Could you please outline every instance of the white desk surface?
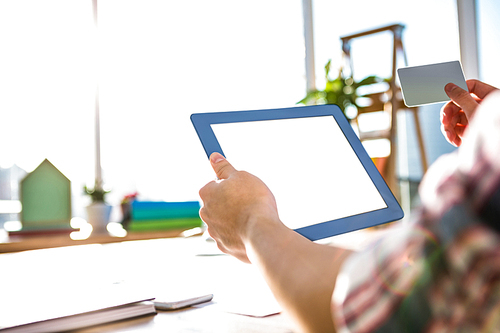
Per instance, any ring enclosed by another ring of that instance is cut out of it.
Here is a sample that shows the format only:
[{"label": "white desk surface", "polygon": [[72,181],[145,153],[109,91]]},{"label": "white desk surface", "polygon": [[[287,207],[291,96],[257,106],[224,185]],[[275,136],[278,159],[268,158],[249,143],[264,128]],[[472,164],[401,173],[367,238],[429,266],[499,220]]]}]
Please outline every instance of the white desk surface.
[{"label": "white desk surface", "polygon": [[[284,314],[264,315],[280,311],[279,307],[264,280],[254,266],[245,264],[230,256],[222,254],[214,243],[201,236],[186,238],[168,238],[145,240],[126,241],[107,244],[92,244],[0,254],[0,286],[16,289],[18,294],[23,297],[36,297],[36,288],[52,288],[56,292],[60,290],[61,280],[66,285],[82,288],[87,287],[95,282],[108,281],[112,283],[125,281],[158,294],[164,293],[181,288],[214,294],[213,301],[200,306],[174,311],[160,311],[155,315],[79,330],[80,333],[101,332],[171,331],[180,332],[293,332],[292,322]],[[327,240],[330,244],[356,249],[360,248],[385,230],[358,231]],[[22,288],[28,284],[31,288]]]}]

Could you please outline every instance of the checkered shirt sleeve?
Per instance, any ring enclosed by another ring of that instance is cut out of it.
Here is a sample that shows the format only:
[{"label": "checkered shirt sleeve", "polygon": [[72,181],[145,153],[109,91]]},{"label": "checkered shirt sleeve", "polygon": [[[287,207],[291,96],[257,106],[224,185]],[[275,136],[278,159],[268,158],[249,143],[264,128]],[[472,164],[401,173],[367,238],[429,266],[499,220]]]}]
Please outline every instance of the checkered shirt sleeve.
[{"label": "checkered shirt sleeve", "polygon": [[406,225],[396,227],[388,234],[364,251],[351,256],[344,265],[338,277],[332,301],[332,308],[338,332],[500,332],[500,92],[494,92],[483,101],[468,129],[462,145],[457,151],[438,160],[427,173],[420,188],[421,206],[414,220]]}]

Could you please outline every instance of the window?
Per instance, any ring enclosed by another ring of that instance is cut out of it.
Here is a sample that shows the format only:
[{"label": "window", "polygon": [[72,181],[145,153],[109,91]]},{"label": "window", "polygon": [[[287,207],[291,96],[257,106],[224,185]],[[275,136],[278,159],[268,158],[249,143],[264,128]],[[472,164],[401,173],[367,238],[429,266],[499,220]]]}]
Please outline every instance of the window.
[{"label": "window", "polygon": [[[427,0],[417,1],[383,0],[379,1],[359,0],[344,2],[321,0],[314,0],[316,58],[318,87],[323,87],[323,66],[330,58],[334,64],[342,65],[340,37],[375,28],[398,23],[405,25],[403,33],[403,42],[407,56],[409,66],[414,66],[460,59],[458,27],[455,0]],[[355,79],[361,79],[369,75],[376,75],[387,78],[391,76],[392,56],[392,41],[389,34],[381,34],[376,37],[368,37],[353,41],[352,52]],[[398,125],[400,130],[406,129],[405,141],[399,141],[400,157],[407,156],[399,161],[399,177],[419,181],[422,176],[413,120],[411,116],[405,117],[403,112]],[[440,134],[439,113],[441,103],[420,108],[420,120],[423,131],[428,160],[430,164],[442,154],[454,150]],[[399,65],[404,66],[402,60]]]},{"label": "window", "polygon": [[[198,200],[198,189],[214,177],[189,119],[190,113],[292,106],[303,97],[305,84],[301,2],[285,0],[264,1],[202,0],[169,1],[155,0],[98,0],[99,30],[94,27],[91,0],[8,0],[0,2],[0,40],[2,44],[0,118],[0,168],[7,169],[15,164],[29,173],[46,157],[72,181],[74,216],[84,216],[83,208],[89,200],[82,195],[84,183],[92,187],[94,176],[94,99],[98,84],[101,116],[101,159],[105,186],[111,190],[108,197],[111,204],[117,205],[125,194],[136,191],[144,198],[155,200]],[[0,225],[12,215],[0,214]],[[119,219],[119,210],[115,209],[114,220]]]},{"label": "window", "polygon": [[478,28],[478,33],[480,72],[481,78],[486,82],[497,87],[500,87],[500,72],[496,58],[500,51],[500,24],[498,20],[500,16],[500,2],[493,0],[477,0],[477,7],[476,11]]},{"label": "window", "polygon": [[[5,0],[0,3],[0,42],[3,50],[0,65],[0,141],[0,170],[14,187],[0,184],[1,200],[17,199],[16,184],[24,171],[5,172],[15,165],[29,173],[46,157],[72,181],[74,216],[84,216],[83,207],[89,202],[82,192],[84,184],[92,186],[94,177],[94,105],[97,86],[99,90],[101,122],[101,149],[104,184],[110,191],[109,202],[117,206],[124,195],[136,191],[144,198],[156,200],[198,200],[198,189],[214,176],[189,120],[190,114],[196,112],[227,111],[294,106],[305,94],[305,82],[302,3],[298,0],[195,0],[173,1],[151,0],[98,0],[99,28],[94,27],[91,0]],[[459,59],[458,31],[455,0],[383,1],[355,0],[349,1],[313,0],[316,74],[318,88],[322,86],[324,64],[331,58],[333,66],[342,64],[339,36],[400,22],[406,26],[403,37],[410,66]],[[379,52],[367,52],[362,43],[353,54],[357,75],[363,77],[372,74],[387,76],[390,66],[389,39],[382,37]],[[437,114],[440,106],[433,106],[421,111],[430,162],[451,148],[440,135]],[[486,53],[486,48],[498,33],[490,12],[494,0],[479,0],[482,35],[482,70],[492,67],[494,51]],[[413,163],[412,126],[408,125],[409,166],[420,164]],[[420,178],[421,170],[409,168],[406,176]],[[3,202],[4,211],[18,211],[18,206]],[[14,215],[0,214],[0,226]],[[119,210],[115,209],[113,219],[119,220]]]}]

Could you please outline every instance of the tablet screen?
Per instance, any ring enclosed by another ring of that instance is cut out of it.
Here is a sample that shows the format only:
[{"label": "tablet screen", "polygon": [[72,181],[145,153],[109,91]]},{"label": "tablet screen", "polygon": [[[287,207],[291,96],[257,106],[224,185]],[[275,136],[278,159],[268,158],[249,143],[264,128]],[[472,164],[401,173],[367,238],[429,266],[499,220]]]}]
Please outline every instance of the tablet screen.
[{"label": "tablet screen", "polygon": [[236,122],[209,124],[229,162],[237,169],[248,171],[263,180],[275,196],[281,220],[290,228],[297,229],[315,224],[387,208],[387,205],[333,116],[332,115],[312,117]]}]

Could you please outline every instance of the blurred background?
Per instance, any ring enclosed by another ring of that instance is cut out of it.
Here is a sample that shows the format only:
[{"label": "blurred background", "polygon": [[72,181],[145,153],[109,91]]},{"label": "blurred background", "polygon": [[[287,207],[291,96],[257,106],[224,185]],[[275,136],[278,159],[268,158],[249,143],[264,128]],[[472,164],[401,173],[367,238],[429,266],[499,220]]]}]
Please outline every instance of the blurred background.
[{"label": "blurred background", "polygon": [[[198,189],[215,177],[188,117],[193,113],[289,107],[295,106],[306,94],[308,85],[323,87],[325,83],[324,66],[330,59],[333,73],[344,64],[339,37],[396,23],[404,25],[403,39],[409,66],[456,60],[461,58],[457,5],[462,0],[349,0],[312,0],[311,26],[314,33],[314,82],[307,82],[306,68],[303,7],[307,0],[98,0],[98,29],[94,23],[92,0],[1,0],[0,7],[0,228],[5,221],[17,220],[20,208],[18,188],[19,180],[34,169],[46,158],[71,180],[73,216],[84,216],[84,208],[90,200],[83,192],[84,185],[93,186],[95,178],[95,95],[99,91],[102,175],[108,203],[117,207],[124,196],[137,191],[142,199],[172,201],[198,200]],[[479,71],[475,77],[500,87],[500,68],[495,61],[500,49],[500,3],[495,0],[475,0]],[[353,45],[353,58],[356,63],[356,76],[362,78],[370,75],[391,76],[391,35],[382,35],[377,40]],[[402,119],[400,147],[407,153],[400,155],[398,177],[418,184],[422,176],[412,120]],[[420,118],[429,162],[454,149],[440,136],[439,111],[441,103],[420,108]],[[120,212],[115,208],[111,219],[120,220]]]}]

